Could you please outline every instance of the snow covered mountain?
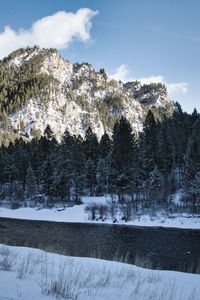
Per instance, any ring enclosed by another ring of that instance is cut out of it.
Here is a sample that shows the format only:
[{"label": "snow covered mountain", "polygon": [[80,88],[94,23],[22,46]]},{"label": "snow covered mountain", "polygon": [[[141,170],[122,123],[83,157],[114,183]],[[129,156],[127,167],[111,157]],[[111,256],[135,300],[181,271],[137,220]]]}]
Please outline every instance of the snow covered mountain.
[{"label": "snow covered mountain", "polygon": [[148,111],[151,108],[156,118],[161,119],[165,116],[171,116],[175,108],[173,103],[169,99],[166,88],[163,84],[155,84],[143,85],[139,82],[132,82],[124,83],[111,79],[104,69],[97,71],[89,63],[73,64],[62,58],[55,49],[41,49],[37,47],[31,48],[19,49],[0,62],[0,107],[1,111],[0,122],[0,130],[1,138],[6,134],[11,138],[18,138],[22,136],[29,138],[42,135],[48,124],[59,141],[66,129],[72,134],[84,136],[86,131],[89,126],[97,135],[99,139],[105,131],[111,135],[114,123],[123,115],[129,120],[135,132],[141,131],[143,122]]}]

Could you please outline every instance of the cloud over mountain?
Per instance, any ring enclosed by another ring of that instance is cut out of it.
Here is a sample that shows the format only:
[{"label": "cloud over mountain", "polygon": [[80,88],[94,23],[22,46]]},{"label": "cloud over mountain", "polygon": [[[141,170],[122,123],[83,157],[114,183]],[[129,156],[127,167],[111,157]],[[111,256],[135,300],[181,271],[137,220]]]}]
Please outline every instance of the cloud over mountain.
[{"label": "cloud over mountain", "polygon": [[123,82],[134,81],[136,80],[141,82],[142,84],[159,83],[159,82],[164,83],[167,87],[169,95],[171,96],[179,94],[186,94],[188,90],[188,83],[186,82],[172,83],[168,83],[163,75],[153,75],[149,77],[135,78],[132,76],[130,70],[127,65],[123,64],[121,64],[115,71],[114,73],[110,75],[110,77],[116,80],[120,80]]},{"label": "cloud over mountain", "polygon": [[12,51],[18,48],[37,45],[41,47],[51,47],[59,49],[63,49],[68,47],[71,42],[76,39],[84,42],[88,42],[90,38],[90,31],[92,24],[91,20],[98,12],[87,8],[83,8],[74,13],[62,11],[56,12],[55,14],[41,18],[32,24],[31,28],[27,29],[20,29],[16,31],[9,26],[5,26],[4,31],[0,33],[0,59],[7,55]]}]

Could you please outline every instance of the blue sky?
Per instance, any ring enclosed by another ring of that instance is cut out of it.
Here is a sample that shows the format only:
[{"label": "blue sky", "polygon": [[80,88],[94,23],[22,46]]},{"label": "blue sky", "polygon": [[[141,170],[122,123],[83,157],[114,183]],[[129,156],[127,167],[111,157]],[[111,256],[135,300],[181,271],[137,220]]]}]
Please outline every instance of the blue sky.
[{"label": "blue sky", "polygon": [[[166,1],[156,0],[73,0],[37,0],[33,1],[17,0],[1,1],[0,22],[0,56],[4,56],[12,50],[26,44],[41,44],[45,41],[47,46],[55,46],[54,40],[56,39],[60,53],[67,59],[73,62],[90,62],[96,69],[104,67],[115,79],[129,80],[140,79],[144,82],[160,80],[167,83],[171,98],[178,101],[186,111],[191,112],[195,106],[200,112],[199,92],[200,80],[200,0],[170,0]],[[47,27],[47,33],[41,27],[44,22],[53,28]],[[81,8],[87,8],[90,10],[77,12]],[[55,16],[50,19],[43,19],[47,16]],[[55,14],[60,11],[65,11],[65,13]],[[10,26],[5,30],[5,25]],[[69,12],[74,13],[69,16]]]}]

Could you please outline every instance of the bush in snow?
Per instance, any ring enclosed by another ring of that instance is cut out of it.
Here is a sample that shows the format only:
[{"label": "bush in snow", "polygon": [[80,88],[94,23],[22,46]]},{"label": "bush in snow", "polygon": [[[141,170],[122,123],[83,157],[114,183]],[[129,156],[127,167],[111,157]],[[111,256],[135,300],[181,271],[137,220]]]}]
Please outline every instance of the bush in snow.
[{"label": "bush in snow", "polygon": [[9,271],[12,269],[13,259],[13,258],[9,249],[5,247],[1,247],[0,250],[0,270]]},{"label": "bush in snow", "polygon": [[107,215],[108,207],[106,205],[100,204],[98,208],[99,216],[99,220],[100,218],[103,222],[107,217]]},{"label": "bush in snow", "polygon": [[88,215],[88,220],[95,220],[96,218],[98,207],[96,203],[92,203],[91,205],[86,206],[85,211]]},{"label": "bush in snow", "polygon": [[86,205],[85,211],[88,215],[88,219],[94,221],[92,220],[96,220],[98,219],[104,221],[107,217],[108,210],[108,206],[107,205],[103,205],[103,204],[98,205],[95,203],[93,203],[91,204],[87,206]]}]

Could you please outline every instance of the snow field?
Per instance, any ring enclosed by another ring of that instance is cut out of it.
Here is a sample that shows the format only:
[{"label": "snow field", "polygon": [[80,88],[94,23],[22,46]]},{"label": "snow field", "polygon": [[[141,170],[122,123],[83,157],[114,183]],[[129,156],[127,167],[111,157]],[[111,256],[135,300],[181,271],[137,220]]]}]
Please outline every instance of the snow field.
[{"label": "snow field", "polygon": [[[49,221],[64,222],[93,223],[105,223],[112,224],[113,220],[109,217],[102,222],[102,220],[98,220],[92,221],[88,219],[88,215],[85,211],[86,206],[94,204],[101,205],[101,204],[106,205],[110,199],[107,197],[82,197],[83,204],[79,205],[75,205],[72,207],[67,207],[63,210],[58,208],[48,209],[45,208],[41,209],[31,208],[29,207],[25,208],[21,208],[13,210],[8,208],[0,207],[0,217],[36,220],[44,220]],[[200,218],[196,217],[192,217],[187,215],[182,215],[176,214],[169,218],[159,212],[153,217],[148,215],[144,215],[137,217],[133,220],[126,222],[121,220],[119,215],[115,224],[122,224],[140,226],[151,226],[172,227],[181,228],[200,229]]]},{"label": "snow field", "polygon": [[40,250],[22,247],[13,247],[0,245],[0,300],[14,300],[53,300],[58,299],[85,300],[89,300],[93,299],[98,300],[115,300],[119,299],[128,300],[148,300],[152,299],[157,300],[199,300],[200,290],[200,275],[183,273],[170,271],[158,271],[145,269],[123,263],[113,262],[90,258],[69,257],[45,252]]}]

